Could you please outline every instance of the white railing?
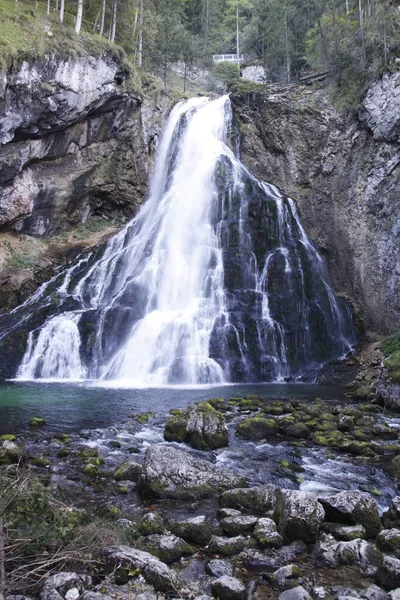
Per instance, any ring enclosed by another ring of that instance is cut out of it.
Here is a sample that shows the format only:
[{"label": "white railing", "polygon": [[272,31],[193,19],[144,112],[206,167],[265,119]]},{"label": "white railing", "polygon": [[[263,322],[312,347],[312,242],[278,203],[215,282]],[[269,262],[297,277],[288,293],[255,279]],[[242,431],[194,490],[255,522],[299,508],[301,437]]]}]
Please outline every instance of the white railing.
[{"label": "white railing", "polygon": [[[215,54],[217,55],[213,55],[213,61],[214,63],[225,62],[229,62],[236,63],[238,62],[237,55],[238,54]],[[239,58],[239,63],[245,62],[244,61],[244,55],[240,55]]]}]

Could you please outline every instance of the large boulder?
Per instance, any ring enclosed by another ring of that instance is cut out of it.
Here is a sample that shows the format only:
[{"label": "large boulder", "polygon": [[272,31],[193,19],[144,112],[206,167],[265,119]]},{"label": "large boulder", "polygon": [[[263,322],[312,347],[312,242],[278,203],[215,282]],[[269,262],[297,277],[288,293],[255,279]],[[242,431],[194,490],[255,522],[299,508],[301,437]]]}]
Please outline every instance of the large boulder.
[{"label": "large boulder", "polygon": [[271,436],[275,436],[279,431],[278,423],[273,419],[262,416],[253,416],[255,417],[250,417],[242,421],[237,428],[237,435],[242,438],[257,441]]},{"label": "large boulder", "polygon": [[324,510],[322,506],[311,493],[297,490],[280,490],[275,510],[274,519],[278,525],[278,530],[285,542],[291,542],[299,539],[307,543],[311,543],[316,541],[318,536],[320,527],[325,515]]},{"label": "large boulder", "polygon": [[86,575],[82,575],[71,572],[60,572],[48,578],[41,592],[40,597],[41,600],[63,600],[68,597],[68,593],[72,599],[75,594],[75,598],[80,597],[87,588],[89,588],[92,583],[92,578]]},{"label": "large boulder", "polygon": [[383,559],[382,553],[377,549],[375,545],[364,540],[358,539],[346,542],[337,542],[331,535],[323,535],[314,550],[314,556],[316,560],[326,566],[335,567],[342,565],[354,565],[358,567],[367,575],[374,575],[381,564]]},{"label": "large boulder", "polygon": [[395,528],[391,529],[386,529],[381,531],[377,537],[376,542],[379,549],[383,552],[388,553],[392,553],[398,558],[400,558],[400,530]]},{"label": "large boulder", "polygon": [[259,518],[252,516],[248,516],[242,515],[240,516],[227,517],[221,520],[219,524],[222,529],[226,535],[231,536],[243,535],[250,534],[253,530]]},{"label": "large boulder", "polygon": [[301,586],[298,586],[291,589],[285,591],[279,595],[279,600],[312,600],[310,595],[305,588]]},{"label": "large boulder", "polygon": [[375,538],[378,534],[382,527],[376,503],[369,494],[358,491],[345,491],[335,495],[319,499],[325,510],[327,520],[330,521],[354,525],[359,524],[365,527],[367,538]]},{"label": "large boulder", "polygon": [[266,518],[260,518],[257,523],[255,527],[252,535],[253,537],[261,548],[280,548],[283,544],[283,539],[281,535],[277,532],[276,524],[272,519]]},{"label": "large boulder", "polygon": [[195,457],[186,452],[164,444],[158,444],[147,448],[142,474],[141,485],[143,490],[159,498],[194,499],[208,496],[229,489],[245,486],[246,482],[240,477],[229,471],[219,469],[209,462]]},{"label": "large boulder", "polygon": [[232,489],[221,494],[220,499],[220,503],[222,507],[238,509],[245,509],[254,514],[265,516],[268,514],[272,514],[275,508],[279,491],[279,488],[273,485],[267,484],[262,486],[246,489],[240,488],[236,489]]},{"label": "large boulder", "polygon": [[169,522],[168,525],[169,529],[176,535],[184,539],[185,541],[199,545],[205,545],[209,543],[212,533],[212,528],[210,523],[205,516],[201,515],[185,521],[177,522]]},{"label": "large boulder", "polygon": [[146,536],[144,540],[141,542],[140,547],[149,552],[167,564],[171,564],[179,560],[183,557],[189,556],[195,553],[195,549],[182,539],[174,535],[162,535],[154,534]]},{"label": "large boulder", "polygon": [[211,583],[212,595],[220,600],[246,600],[247,595],[245,586],[241,581],[236,578],[229,576],[225,575],[214,581]]},{"label": "large boulder", "polygon": [[127,582],[132,572],[138,571],[149,584],[153,585],[156,591],[167,593],[174,592],[181,587],[180,581],[176,574],[164,563],[150,553],[142,551],[126,546],[114,546],[105,550],[104,555],[105,567],[108,572],[115,572],[120,582]]},{"label": "large boulder", "polygon": [[248,544],[248,540],[242,536],[231,537],[229,538],[221,536],[212,536],[211,540],[208,546],[208,551],[213,554],[219,554],[225,556],[233,556],[242,552]]},{"label": "large boulder", "polygon": [[228,429],[223,415],[207,402],[203,402],[186,411],[177,411],[168,418],[165,429],[164,436],[167,441],[171,441],[186,442],[196,449],[205,450],[212,450],[229,445],[229,440]]},{"label": "large boulder", "polygon": [[387,590],[393,590],[400,587],[400,560],[389,556],[384,556],[382,563],[376,574],[376,580],[378,584]]}]

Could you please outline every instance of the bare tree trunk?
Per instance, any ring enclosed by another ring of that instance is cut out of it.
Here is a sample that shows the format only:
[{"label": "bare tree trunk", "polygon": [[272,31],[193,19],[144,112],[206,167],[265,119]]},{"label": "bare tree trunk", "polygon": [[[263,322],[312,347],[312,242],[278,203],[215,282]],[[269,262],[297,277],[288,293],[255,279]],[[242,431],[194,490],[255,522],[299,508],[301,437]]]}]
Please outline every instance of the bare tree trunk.
[{"label": "bare tree trunk", "polygon": [[143,15],[144,5],[143,0],[140,0],[140,7],[139,28],[139,52],[138,50],[139,57],[138,64],[139,68],[142,68],[143,64]]},{"label": "bare tree trunk", "polygon": [[239,54],[240,50],[239,35],[239,6],[237,1],[236,8],[236,38],[237,45],[236,43],[237,49],[237,58],[238,76],[240,79],[240,61]]},{"label": "bare tree trunk", "polygon": [[184,82],[183,91],[185,94],[186,90],[187,73],[187,64],[185,60],[184,67]]},{"label": "bare tree trunk", "polygon": [[50,15],[50,6],[51,0],[47,0],[47,15]]},{"label": "bare tree trunk", "polygon": [[349,13],[349,0],[345,0],[346,6],[346,14],[348,17]]},{"label": "bare tree trunk", "polygon": [[5,587],[6,580],[5,563],[5,552],[4,529],[4,522],[3,517],[0,517],[0,598],[4,599]]},{"label": "bare tree trunk", "polygon": [[362,0],[359,0],[358,5],[359,3],[359,15],[360,25],[361,37],[362,53],[362,57],[361,64],[363,69],[365,69],[366,57],[365,53],[364,32],[363,17]]},{"label": "bare tree trunk", "polygon": [[[286,11],[285,12],[285,44],[286,60],[287,82],[290,83],[291,79],[291,62],[290,57],[289,40],[288,19]],[[286,9],[286,4],[285,7]]]},{"label": "bare tree trunk", "polygon": [[99,35],[102,36],[104,32],[105,17],[106,1],[107,0],[102,0],[101,11],[101,19]]},{"label": "bare tree trunk", "polygon": [[55,8],[56,12],[59,10],[59,0],[56,0]]},{"label": "bare tree trunk", "polygon": [[60,0],[60,12],[59,19],[60,17],[60,22],[63,23],[64,17],[65,4],[65,0]]},{"label": "bare tree trunk", "polygon": [[78,0],[78,8],[75,26],[75,33],[79,34],[80,32],[82,22],[83,8],[83,0]]},{"label": "bare tree trunk", "polygon": [[93,33],[97,33],[96,32],[98,25],[101,13],[101,5],[97,13],[95,21],[93,28]]},{"label": "bare tree trunk", "polygon": [[115,43],[116,28],[117,18],[117,0],[113,0],[113,4],[112,21],[111,35],[110,39],[111,43]]}]

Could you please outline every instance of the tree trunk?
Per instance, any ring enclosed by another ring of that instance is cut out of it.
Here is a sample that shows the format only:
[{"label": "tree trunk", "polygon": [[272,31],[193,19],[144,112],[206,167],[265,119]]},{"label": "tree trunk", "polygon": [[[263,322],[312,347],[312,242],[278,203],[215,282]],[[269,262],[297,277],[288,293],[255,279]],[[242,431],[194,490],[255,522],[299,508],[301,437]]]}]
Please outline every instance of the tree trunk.
[{"label": "tree trunk", "polygon": [[236,43],[237,49],[237,57],[238,77],[240,78],[240,51],[239,30],[239,6],[237,1],[236,8],[236,38],[237,45]]},{"label": "tree trunk", "polygon": [[51,0],[47,0],[47,15],[50,15],[50,6]]},{"label": "tree trunk", "polygon": [[78,0],[78,7],[76,20],[75,27],[75,33],[79,35],[81,27],[82,22],[83,10],[83,0]]},{"label": "tree trunk", "polygon": [[111,37],[110,39],[111,43],[115,43],[116,28],[117,18],[117,0],[113,0],[113,7],[112,22]]},{"label": "tree trunk", "polygon": [[185,94],[186,90],[187,73],[187,64],[185,60],[184,67],[184,82],[183,91]]},{"label": "tree trunk", "polygon": [[65,0],[60,0],[60,13],[59,18],[61,23],[63,23],[64,17],[65,4]]},{"label": "tree trunk", "polygon": [[286,11],[285,13],[285,45],[286,61],[287,83],[290,83],[291,79],[291,64],[290,53],[289,44],[289,40],[288,19]]},{"label": "tree trunk", "polygon": [[140,0],[140,7],[139,28],[139,33],[138,60],[139,58],[138,63],[139,68],[142,68],[143,64],[143,11],[144,9],[143,0]]},{"label": "tree trunk", "polygon": [[361,35],[362,55],[361,64],[363,71],[365,68],[366,58],[365,49],[364,34],[363,17],[362,0],[359,0],[358,4],[359,6],[359,13],[360,27]]},{"label": "tree trunk", "polygon": [[106,1],[107,0],[102,0],[101,11],[101,18],[99,35],[102,36],[104,32],[105,17]]}]

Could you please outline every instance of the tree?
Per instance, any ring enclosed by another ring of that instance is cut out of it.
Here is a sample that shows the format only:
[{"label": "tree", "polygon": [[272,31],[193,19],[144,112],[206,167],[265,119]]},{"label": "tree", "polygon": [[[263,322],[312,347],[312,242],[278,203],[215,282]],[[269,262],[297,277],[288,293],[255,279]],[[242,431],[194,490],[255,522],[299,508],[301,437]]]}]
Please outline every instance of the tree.
[{"label": "tree", "polygon": [[60,8],[59,19],[62,24],[64,19],[65,4],[65,0],[60,0]]},{"label": "tree", "polygon": [[83,0],[78,0],[78,7],[76,20],[75,27],[75,31],[78,35],[80,32],[82,22],[83,10]]}]

